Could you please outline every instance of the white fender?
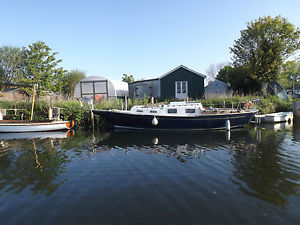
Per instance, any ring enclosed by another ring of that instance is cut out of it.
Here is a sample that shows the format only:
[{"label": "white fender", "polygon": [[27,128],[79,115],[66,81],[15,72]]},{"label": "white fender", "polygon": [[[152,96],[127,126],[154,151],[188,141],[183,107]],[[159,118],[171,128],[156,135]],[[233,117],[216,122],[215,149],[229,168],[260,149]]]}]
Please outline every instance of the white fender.
[{"label": "white fender", "polygon": [[152,120],[152,125],[156,126],[158,123],[158,121],[156,117],[154,115],[154,118]]},{"label": "white fender", "polygon": [[227,119],[225,122],[225,127],[228,132],[230,129],[230,120]]}]

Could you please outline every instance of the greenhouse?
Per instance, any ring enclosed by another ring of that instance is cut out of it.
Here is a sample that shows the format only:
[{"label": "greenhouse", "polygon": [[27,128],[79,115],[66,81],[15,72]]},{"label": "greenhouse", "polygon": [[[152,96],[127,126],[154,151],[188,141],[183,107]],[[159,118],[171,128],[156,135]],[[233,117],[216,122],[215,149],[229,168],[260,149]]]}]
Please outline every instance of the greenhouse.
[{"label": "greenhouse", "polygon": [[75,87],[74,94],[74,98],[79,98],[85,100],[93,99],[96,101],[106,100],[109,99],[114,99],[117,97],[116,90],[112,82],[108,79],[104,77],[98,76],[91,76],[83,79],[78,82]]}]

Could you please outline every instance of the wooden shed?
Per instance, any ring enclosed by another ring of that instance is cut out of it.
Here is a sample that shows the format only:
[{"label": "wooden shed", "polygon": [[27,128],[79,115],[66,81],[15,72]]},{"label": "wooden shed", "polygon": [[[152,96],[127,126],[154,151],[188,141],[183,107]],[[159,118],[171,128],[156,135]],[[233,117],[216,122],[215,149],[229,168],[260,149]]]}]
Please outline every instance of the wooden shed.
[{"label": "wooden shed", "polygon": [[177,67],[158,78],[154,79],[138,81],[134,82],[128,84],[129,88],[129,98],[137,98],[145,96],[150,97],[160,97],[164,99],[177,99],[181,100],[189,98],[195,99],[198,98],[202,98],[204,94],[204,80],[206,76],[187,67],[182,65]]}]

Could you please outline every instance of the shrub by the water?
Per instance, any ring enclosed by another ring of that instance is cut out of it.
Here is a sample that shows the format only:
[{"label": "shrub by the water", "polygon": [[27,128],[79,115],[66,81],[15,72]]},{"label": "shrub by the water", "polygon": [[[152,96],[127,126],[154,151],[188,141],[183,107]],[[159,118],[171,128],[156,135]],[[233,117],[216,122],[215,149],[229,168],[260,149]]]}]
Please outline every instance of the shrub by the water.
[{"label": "shrub by the water", "polygon": [[292,109],[292,103],[293,101],[290,97],[288,101],[284,100],[281,100],[279,97],[275,96],[269,96],[264,98],[263,97],[260,101],[260,103],[258,106],[259,111],[263,114],[267,113],[280,112],[284,112],[291,111]]}]

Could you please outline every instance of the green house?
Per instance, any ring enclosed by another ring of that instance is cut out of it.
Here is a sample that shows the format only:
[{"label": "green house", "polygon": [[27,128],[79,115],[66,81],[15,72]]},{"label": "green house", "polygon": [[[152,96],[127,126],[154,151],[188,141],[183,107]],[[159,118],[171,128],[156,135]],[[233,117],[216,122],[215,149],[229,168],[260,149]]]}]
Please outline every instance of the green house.
[{"label": "green house", "polygon": [[204,94],[204,80],[206,76],[187,67],[182,65],[180,65],[167,73],[158,78],[154,79],[138,81],[134,82],[128,84],[129,97],[133,99],[136,98],[140,98],[144,96],[151,97],[167,99],[174,99],[183,100],[189,98],[191,99],[202,98]]}]

